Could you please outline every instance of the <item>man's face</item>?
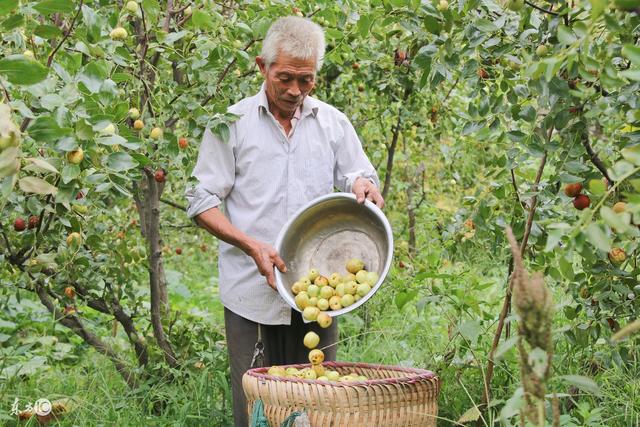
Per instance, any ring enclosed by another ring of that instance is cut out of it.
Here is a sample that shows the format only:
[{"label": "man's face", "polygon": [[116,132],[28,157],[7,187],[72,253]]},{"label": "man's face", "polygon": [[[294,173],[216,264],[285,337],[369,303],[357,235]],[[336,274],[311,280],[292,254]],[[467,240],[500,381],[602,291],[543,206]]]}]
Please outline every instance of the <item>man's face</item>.
[{"label": "man's face", "polygon": [[301,105],[304,99],[315,86],[315,72],[316,60],[313,58],[305,60],[294,58],[288,55],[282,53],[277,56],[276,61],[267,69],[263,59],[259,57],[255,59],[265,79],[266,93],[270,106],[272,113],[289,116],[293,114],[297,108]]}]

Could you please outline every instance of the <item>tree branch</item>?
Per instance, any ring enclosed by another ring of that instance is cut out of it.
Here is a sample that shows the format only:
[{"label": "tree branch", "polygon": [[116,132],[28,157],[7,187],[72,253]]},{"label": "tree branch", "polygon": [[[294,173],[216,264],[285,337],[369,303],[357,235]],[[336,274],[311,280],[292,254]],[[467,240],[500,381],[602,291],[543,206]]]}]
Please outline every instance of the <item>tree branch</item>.
[{"label": "tree branch", "polygon": [[391,144],[388,149],[388,153],[386,171],[384,184],[382,194],[383,199],[386,199],[391,183],[391,175],[392,170],[395,151],[400,132],[400,128],[403,108],[411,92],[411,87],[406,87],[404,92],[403,99],[403,105],[400,106],[398,113],[397,121],[394,129]]},{"label": "tree branch", "polygon": [[614,185],[614,182],[609,175],[606,167],[603,162],[595,152],[589,142],[589,137],[587,129],[585,129],[582,135],[581,140],[582,144],[587,152],[590,160],[608,181],[608,186]]},{"label": "tree branch", "polygon": [[556,16],[559,15],[557,12],[553,12],[552,10],[547,10],[536,5],[527,0],[525,0],[525,4],[526,4],[535,9],[548,14]]},{"label": "tree branch", "polygon": [[71,33],[75,24],[77,18],[82,8],[84,0],[80,0],[77,10],[69,27],[65,33],[62,39],[51,53],[48,58],[47,63],[47,67],[51,66],[54,56],[60,48],[64,43]]},{"label": "tree branch", "polygon": [[166,204],[175,208],[186,212],[186,210],[187,210],[185,206],[179,204],[164,198],[161,198],[160,201]]},{"label": "tree branch", "polygon": [[164,353],[167,363],[172,367],[177,367],[177,360],[170,344],[164,332],[161,316],[163,311],[168,311],[168,303],[166,295],[166,285],[164,282],[164,273],[162,263],[161,238],[159,231],[159,201],[162,188],[154,179],[154,172],[146,166],[143,170],[145,174],[147,186],[145,190],[146,238],[149,243],[149,264],[151,304],[150,310],[154,336],[159,346]]},{"label": "tree branch", "polygon": [[55,320],[70,329],[100,353],[108,357],[114,364],[116,369],[131,388],[137,388],[137,381],[135,375],[126,364],[118,355],[113,348],[102,341],[95,335],[88,331],[76,316],[72,315],[65,315],[56,308],[53,302],[47,293],[44,284],[34,281],[35,290],[41,302],[54,316]]},{"label": "tree branch", "polygon": [[[484,386],[483,402],[486,406],[490,400],[490,386],[493,375],[495,361],[494,356],[500,340],[504,326],[505,320],[509,312],[513,282],[511,274],[513,263],[513,258],[509,266],[509,274],[510,278],[508,283],[502,308],[499,317],[497,328],[493,339],[486,370],[487,373]],[[524,235],[521,245],[521,253],[524,255],[528,240],[531,230],[538,200],[537,193],[539,184],[546,164],[547,156],[546,150],[540,162],[540,163],[533,187],[532,186],[533,193],[529,205],[529,212],[526,223]],[[548,142],[554,129],[550,127],[547,137]]]}]

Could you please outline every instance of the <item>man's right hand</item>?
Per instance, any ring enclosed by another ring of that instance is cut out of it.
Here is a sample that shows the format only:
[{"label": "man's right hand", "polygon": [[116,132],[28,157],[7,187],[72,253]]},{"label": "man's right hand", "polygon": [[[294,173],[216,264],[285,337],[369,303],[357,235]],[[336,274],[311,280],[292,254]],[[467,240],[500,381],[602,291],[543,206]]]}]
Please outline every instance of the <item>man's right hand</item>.
[{"label": "man's right hand", "polygon": [[285,263],[280,257],[277,251],[271,246],[263,242],[258,241],[254,241],[247,252],[248,255],[252,257],[261,275],[263,275],[267,280],[267,282],[275,291],[276,287],[274,270],[274,266],[278,268],[281,272],[286,273],[287,269]]}]

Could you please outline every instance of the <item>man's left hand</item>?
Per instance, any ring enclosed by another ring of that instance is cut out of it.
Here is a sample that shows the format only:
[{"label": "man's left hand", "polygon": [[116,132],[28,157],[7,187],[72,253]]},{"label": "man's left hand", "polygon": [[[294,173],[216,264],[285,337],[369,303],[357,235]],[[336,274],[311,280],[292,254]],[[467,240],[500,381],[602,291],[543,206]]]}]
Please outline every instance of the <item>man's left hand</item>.
[{"label": "man's left hand", "polygon": [[357,203],[364,203],[365,199],[369,200],[375,204],[382,209],[384,205],[384,200],[377,186],[367,179],[366,178],[358,177],[352,186],[352,192],[356,195]]}]

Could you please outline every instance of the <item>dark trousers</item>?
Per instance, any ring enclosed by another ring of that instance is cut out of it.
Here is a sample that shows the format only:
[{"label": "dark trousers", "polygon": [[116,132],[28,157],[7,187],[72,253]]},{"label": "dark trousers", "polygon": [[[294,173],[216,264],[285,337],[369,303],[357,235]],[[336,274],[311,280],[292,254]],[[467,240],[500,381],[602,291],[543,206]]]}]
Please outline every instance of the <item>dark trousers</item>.
[{"label": "dark trousers", "polygon": [[[319,349],[337,342],[338,337],[337,317],[329,328],[320,328],[316,322],[304,323],[300,313],[292,309],[291,325],[261,325],[261,335],[264,346],[264,366],[280,365],[302,363],[309,363],[308,356],[309,350],[303,344],[304,335],[309,331],[315,331],[320,337]],[[247,403],[242,386],[242,376],[250,367],[256,342],[258,337],[258,324],[242,317],[225,308],[224,310],[226,337],[230,365],[235,427],[248,427]],[[323,350],[326,361],[335,361],[337,349],[337,344]]]}]

